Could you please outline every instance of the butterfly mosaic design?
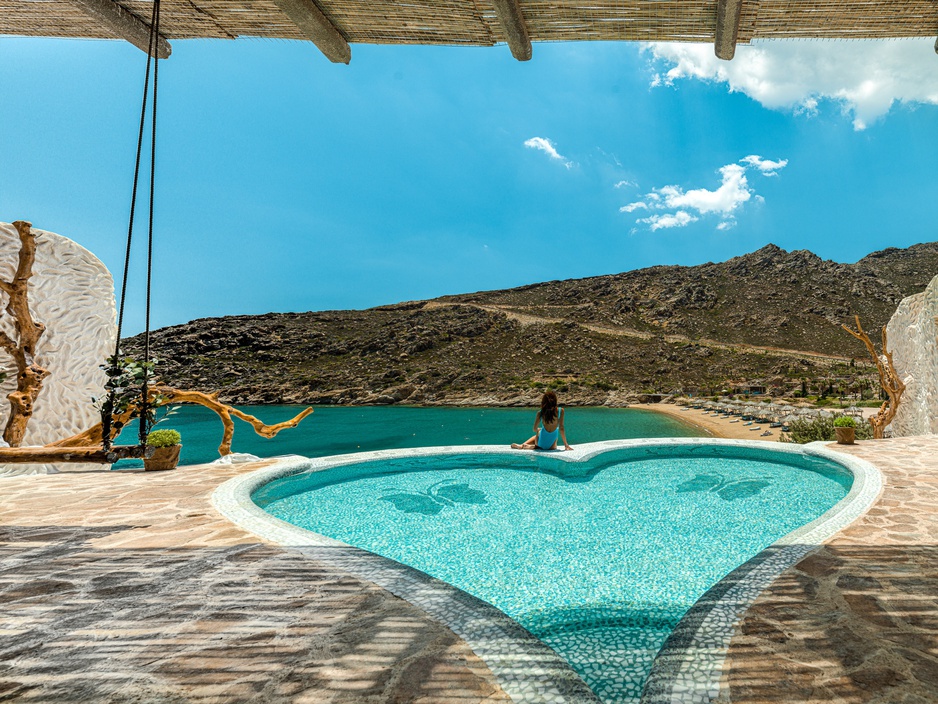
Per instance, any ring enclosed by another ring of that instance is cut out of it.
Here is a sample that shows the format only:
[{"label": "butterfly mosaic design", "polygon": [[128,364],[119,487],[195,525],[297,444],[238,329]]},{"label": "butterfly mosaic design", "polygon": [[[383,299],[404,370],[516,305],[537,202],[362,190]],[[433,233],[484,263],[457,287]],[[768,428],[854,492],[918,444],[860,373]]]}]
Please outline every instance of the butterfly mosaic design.
[{"label": "butterfly mosaic design", "polygon": [[431,516],[439,514],[444,508],[456,506],[458,504],[482,504],[487,503],[486,495],[483,491],[471,488],[467,483],[452,483],[456,480],[443,480],[432,485],[424,491],[404,492],[382,496],[379,500],[391,502],[398,510],[407,513],[418,513]]},{"label": "butterfly mosaic design", "polygon": [[749,498],[758,494],[772,483],[762,478],[752,479],[730,480],[718,474],[698,474],[693,478],[682,483],[675,489],[678,493],[701,492],[708,492],[715,493],[721,498],[727,501]]}]

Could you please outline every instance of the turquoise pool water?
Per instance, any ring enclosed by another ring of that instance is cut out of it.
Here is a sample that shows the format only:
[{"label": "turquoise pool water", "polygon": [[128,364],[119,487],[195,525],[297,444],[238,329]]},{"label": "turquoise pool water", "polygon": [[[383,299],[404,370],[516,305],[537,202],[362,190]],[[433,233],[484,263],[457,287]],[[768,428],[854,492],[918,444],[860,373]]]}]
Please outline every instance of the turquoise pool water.
[{"label": "turquoise pool water", "polygon": [[[294,429],[283,430],[275,439],[262,438],[246,423],[236,419],[233,450],[265,457],[288,454],[315,457],[375,450],[453,445],[502,444],[524,441],[530,436],[536,410],[519,408],[486,408],[354,407],[317,406],[314,413]],[[658,413],[635,409],[569,408],[566,423],[568,439],[573,444],[615,439],[701,436],[699,429]],[[217,448],[222,438],[223,427],[216,414],[208,409],[195,406],[181,406],[178,411],[161,422],[158,428],[176,428],[182,435],[181,465],[203,463],[218,459]],[[293,418],[303,406],[270,405],[241,407],[244,411],[272,424]],[[125,432],[127,442],[135,442],[138,430],[134,422]],[[139,461],[123,461],[121,467],[141,466]]]},{"label": "turquoise pool water", "polygon": [[388,460],[336,467],[277,480],[257,490],[252,498],[269,513],[296,525],[402,562],[446,581],[498,607],[559,652],[606,703],[636,702],[656,653],[687,609],[723,576],[788,533],[820,516],[848,493],[853,476],[841,466],[821,458],[746,448],[696,446],[685,448],[635,448],[611,451],[590,462],[572,463],[534,453],[457,455]]}]

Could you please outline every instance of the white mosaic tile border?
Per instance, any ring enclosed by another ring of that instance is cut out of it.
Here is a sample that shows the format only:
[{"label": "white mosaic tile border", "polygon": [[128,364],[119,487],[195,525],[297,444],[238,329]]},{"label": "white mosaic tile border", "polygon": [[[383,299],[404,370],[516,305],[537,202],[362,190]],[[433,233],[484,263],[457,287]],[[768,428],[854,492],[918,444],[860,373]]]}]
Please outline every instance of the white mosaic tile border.
[{"label": "white mosaic tile border", "polygon": [[791,445],[772,449],[795,450],[834,461],[846,467],[854,475],[854,482],[847,496],[819,518],[790,533],[734,571],[709,590],[686,614],[658,653],[641,698],[641,704],[708,704],[719,700],[722,672],[729,645],[737,625],[756,598],[782,573],[868,511],[882,491],[882,475],[874,465],[853,456],[831,451],[824,441],[803,446]]},{"label": "white mosaic tile border", "polygon": [[681,446],[727,446],[824,457],[847,467],[854,475],[854,484],[847,496],[818,519],[789,534],[716,584],[686,615],[658,655],[641,701],[648,704],[704,704],[718,696],[723,662],[735,627],[750,604],[779,574],[869,509],[881,491],[882,479],[876,467],[854,457],[830,451],[823,442],[805,446],[709,438],[660,438],[579,444],[573,451],[515,451],[502,446],[455,446],[377,451],[312,459],[296,456],[282,458],[276,465],[228,480],[211,497],[217,510],[245,530],[272,542],[301,549],[304,553],[375,584],[417,606],[455,632],[480,656],[515,703],[574,703],[599,701],[560,657],[501,611],[453,586],[404,565],[282,521],[261,510],[251,499],[252,492],[275,479],[300,473],[378,460],[468,453],[525,455],[537,464],[585,461],[615,449]]}]

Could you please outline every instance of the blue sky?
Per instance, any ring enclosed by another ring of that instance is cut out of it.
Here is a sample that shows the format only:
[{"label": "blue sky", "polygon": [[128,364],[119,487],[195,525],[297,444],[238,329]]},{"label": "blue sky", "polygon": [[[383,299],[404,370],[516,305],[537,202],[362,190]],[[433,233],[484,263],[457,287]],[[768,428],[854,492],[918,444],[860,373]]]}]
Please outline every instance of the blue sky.
[{"label": "blue sky", "polygon": [[[716,61],[709,45],[641,45],[622,43],[535,44],[532,62],[515,62],[507,48],[385,47],[354,45],[351,65],[332,65],[306,42],[242,41],[175,41],[173,57],[161,64],[153,321],[156,327],[214,315],[355,308],[550,280],[612,273],[659,264],[691,264],[724,260],[772,242],[786,249],[809,248],[825,258],[851,262],[874,250],[938,239],[938,198],[934,197],[934,159],[938,151],[938,59],[929,40],[878,42],[782,42],[740,47],[732,64]],[[123,42],[0,38],[0,220],[30,219],[35,226],[68,236],[92,251],[120,275],[145,55]],[[131,274],[127,330],[142,329],[141,247]]]}]

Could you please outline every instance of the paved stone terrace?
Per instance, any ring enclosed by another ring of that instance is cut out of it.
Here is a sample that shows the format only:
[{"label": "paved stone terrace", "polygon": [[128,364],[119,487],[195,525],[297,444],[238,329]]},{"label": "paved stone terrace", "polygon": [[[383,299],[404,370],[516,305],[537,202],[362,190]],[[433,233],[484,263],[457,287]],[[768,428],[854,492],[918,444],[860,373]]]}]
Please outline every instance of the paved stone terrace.
[{"label": "paved stone terrace", "polygon": [[190,466],[172,472],[112,471],[68,472],[56,475],[0,478],[0,701],[41,702],[224,702],[245,701],[376,704],[470,704],[509,701],[487,668],[457,636],[415,607],[367,583],[323,566],[295,551],[262,543],[218,515],[210,504],[211,491],[228,478],[264,464],[235,467]]},{"label": "paved stone terrace", "polygon": [[749,609],[732,642],[724,673],[723,700],[737,703],[758,704],[806,702],[935,704],[938,700],[938,436],[864,442],[852,447],[830,445],[874,463],[884,474],[884,490],[878,502],[867,514],[782,575]]},{"label": "paved stone terrace", "polygon": [[[289,549],[264,544],[217,515],[208,500],[213,489],[230,477],[254,467],[189,467],[167,473],[68,472],[59,475],[0,479],[0,701],[69,701],[200,702],[258,701],[455,704],[508,701],[488,670],[456,635],[412,606],[367,583],[331,570]],[[778,579],[747,613],[731,646],[724,674],[724,700],[736,702],[938,703],[938,436],[868,442],[846,450],[879,466],[885,475],[884,495],[867,515]]]}]

